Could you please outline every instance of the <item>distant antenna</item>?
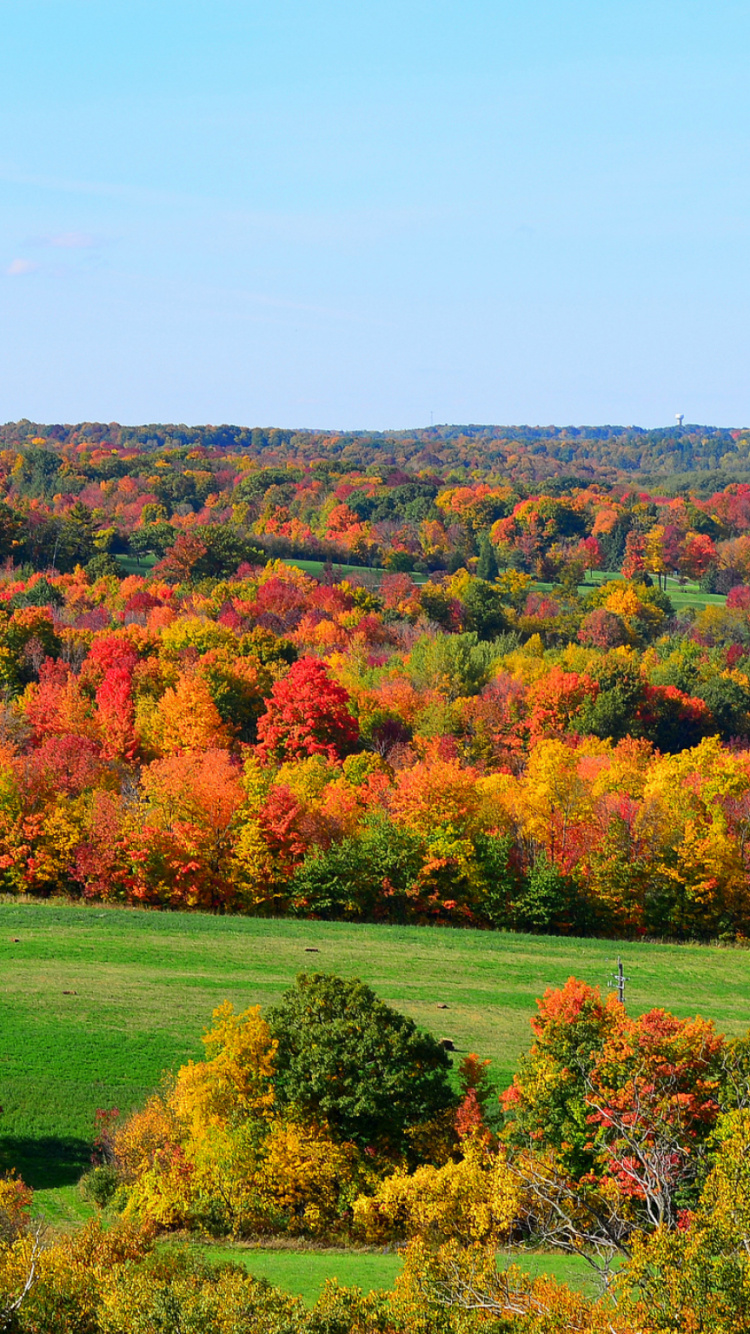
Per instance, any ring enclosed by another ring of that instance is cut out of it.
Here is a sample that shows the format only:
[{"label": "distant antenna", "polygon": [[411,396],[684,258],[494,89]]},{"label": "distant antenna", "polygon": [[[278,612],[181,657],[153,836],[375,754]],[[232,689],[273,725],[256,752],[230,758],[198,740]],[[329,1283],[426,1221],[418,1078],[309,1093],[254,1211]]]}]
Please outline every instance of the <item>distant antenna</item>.
[{"label": "distant antenna", "polygon": [[684,419],[684,414],[680,413],[675,415],[677,423],[680,428],[682,427]]},{"label": "distant antenna", "polygon": [[434,423],[433,422],[433,413],[431,410],[430,415],[430,427],[432,428]]}]

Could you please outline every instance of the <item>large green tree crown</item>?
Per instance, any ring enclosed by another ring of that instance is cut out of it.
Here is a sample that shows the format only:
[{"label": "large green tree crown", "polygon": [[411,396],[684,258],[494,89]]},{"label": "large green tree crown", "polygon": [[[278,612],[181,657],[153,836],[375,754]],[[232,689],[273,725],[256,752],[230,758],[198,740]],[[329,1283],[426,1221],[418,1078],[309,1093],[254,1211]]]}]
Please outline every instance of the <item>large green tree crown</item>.
[{"label": "large green tree crown", "polygon": [[296,1108],[304,1117],[324,1121],[338,1137],[384,1152],[406,1152],[406,1131],[434,1119],[456,1102],[448,1079],[449,1057],[433,1036],[420,1031],[412,1021],[383,1002],[363,982],[320,973],[302,975],[267,1016],[271,1031],[278,1042],[275,1087],[278,1106]]}]

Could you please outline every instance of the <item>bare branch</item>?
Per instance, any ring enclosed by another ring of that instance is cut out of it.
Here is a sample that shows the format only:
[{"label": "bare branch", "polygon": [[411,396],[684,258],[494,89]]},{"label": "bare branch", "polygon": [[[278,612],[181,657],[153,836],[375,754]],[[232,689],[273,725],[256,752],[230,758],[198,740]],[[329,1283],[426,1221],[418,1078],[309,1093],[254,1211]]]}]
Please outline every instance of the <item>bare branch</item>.
[{"label": "bare branch", "polygon": [[0,1330],[7,1328],[13,1316],[18,1312],[36,1281],[39,1255],[42,1249],[46,1228],[40,1219],[35,1224],[30,1235],[32,1236],[32,1246],[29,1258],[27,1275],[21,1292],[11,1303],[0,1310]]}]

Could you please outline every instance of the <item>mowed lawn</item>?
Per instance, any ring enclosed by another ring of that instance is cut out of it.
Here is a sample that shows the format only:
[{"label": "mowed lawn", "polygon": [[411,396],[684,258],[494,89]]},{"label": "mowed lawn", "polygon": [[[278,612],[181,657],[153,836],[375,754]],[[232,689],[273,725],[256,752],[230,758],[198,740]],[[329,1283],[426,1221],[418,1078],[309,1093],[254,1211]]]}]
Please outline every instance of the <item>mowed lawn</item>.
[{"label": "mowed lawn", "polygon": [[36,903],[0,902],[0,975],[2,987],[0,1061],[0,1169],[15,1165],[36,1189],[70,1187],[88,1164],[96,1108],[135,1107],[159,1084],[162,1073],[203,1052],[200,1039],[215,1006],[227,998],[239,1008],[273,1002],[301,970],[329,971],[366,980],[382,997],[438,1036],[450,1038],[458,1048],[454,1063],[470,1050],[491,1058],[498,1087],[508,1083],[520,1053],[529,1045],[534,999],[572,974],[605,988],[620,951],[628,978],[627,1002],[633,1012],[662,1005],[684,1016],[697,1012],[713,1019],[721,1030],[735,1034],[750,1023],[750,954],[742,949],[626,943],[433,928],[369,926],[316,922],[263,920]]}]

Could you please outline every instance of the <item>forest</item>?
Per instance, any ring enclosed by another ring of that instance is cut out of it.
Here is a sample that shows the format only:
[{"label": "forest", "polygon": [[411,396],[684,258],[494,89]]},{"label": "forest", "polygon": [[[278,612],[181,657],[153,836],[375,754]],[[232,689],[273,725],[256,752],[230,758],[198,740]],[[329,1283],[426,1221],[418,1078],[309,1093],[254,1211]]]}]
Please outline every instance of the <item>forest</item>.
[{"label": "forest", "polygon": [[[560,475],[532,486],[512,479],[466,432],[446,442],[447,463],[408,452],[414,443],[206,429],[184,443],[178,429],[70,428],[29,436],[24,423],[3,430],[0,513],[0,872],[4,893],[188,909],[390,922],[439,923],[563,933],[741,941],[750,934],[750,674],[750,483],[730,482],[707,495],[616,481],[587,482]],[[528,431],[517,458],[535,459],[539,440]]]}]

